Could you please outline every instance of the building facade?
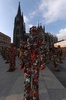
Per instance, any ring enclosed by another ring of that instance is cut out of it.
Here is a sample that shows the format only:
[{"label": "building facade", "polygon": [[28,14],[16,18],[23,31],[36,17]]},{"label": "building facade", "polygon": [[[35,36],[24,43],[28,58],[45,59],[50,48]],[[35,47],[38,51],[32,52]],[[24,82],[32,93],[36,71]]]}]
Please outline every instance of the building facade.
[{"label": "building facade", "polygon": [[48,32],[45,32],[45,42],[49,45],[47,46],[52,47],[52,45],[58,41],[58,37],[57,36],[52,34]]},{"label": "building facade", "polygon": [[[48,48],[52,47],[54,43],[56,43],[58,41],[58,37],[57,36],[52,34],[48,32],[45,32],[45,26],[43,26],[40,24],[37,25],[39,26],[36,26],[39,36],[43,38],[44,40],[45,45],[46,44]],[[33,27],[34,27],[34,26],[33,25]]]},{"label": "building facade", "polygon": [[57,36],[52,34],[48,32],[45,32],[45,26],[42,26],[40,23],[37,28],[39,33],[40,33],[40,36],[41,34],[43,38],[45,43],[49,46],[47,47],[51,47],[54,43],[56,43],[58,40]]},{"label": "building facade", "polygon": [[19,2],[17,14],[14,21],[14,25],[13,36],[13,42],[15,47],[18,48],[19,48],[20,41],[25,39],[26,30],[25,29],[25,24],[23,16],[23,11],[21,15],[21,13],[20,2]]},{"label": "building facade", "polygon": [[[30,35],[28,33],[27,35],[25,28],[25,24],[23,16],[23,11],[21,15],[21,13],[20,2],[19,2],[17,14],[14,21],[14,25],[13,36],[13,42],[15,47],[18,48],[19,48],[20,42],[21,41],[25,39]],[[45,43],[46,43],[50,46],[49,47],[53,44],[57,42],[58,40],[57,36],[50,34],[52,33],[46,32],[45,31],[45,25],[43,28],[41,24],[38,24],[37,29],[41,36],[42,35],[43,36]]]},{"label": "building facade", "polygon": [[1,31],[0,34],[0,50],[1,52],[2,48],[9,47],[11,42],[11,38],[3,33]]}]

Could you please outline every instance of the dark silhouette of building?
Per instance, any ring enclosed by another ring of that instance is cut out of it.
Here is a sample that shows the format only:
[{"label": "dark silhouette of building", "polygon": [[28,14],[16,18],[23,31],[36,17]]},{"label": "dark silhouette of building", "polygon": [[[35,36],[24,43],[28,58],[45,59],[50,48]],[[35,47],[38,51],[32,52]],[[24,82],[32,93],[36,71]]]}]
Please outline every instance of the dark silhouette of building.
[{"label": "dark silhouette of building", "polygon": [[25,24],[23,16],[23,11],[21,15],[21,13],[20,2],[19,2],[17,14],[14,21],[14,25],[13,36],[13,42],[15,47],[18,48],[19,48],[20,41],[25,39],[25,35],[26,31],[25,28]]},{"label": "dark silhouette of building", "polygon": [[55,43],[58,41],[58,37],[57,36],[52,34],[48,32],[45,32],[45,26],[42,26],[42,24],[38,24],[38,28],[37,26],[38,31],[40,34],[40,36],[41,34],[43,38],[45,43],[50,47]]},{"label": "dark silhouette of building", "polygon": [[[29,37],[29,33],[26,33],[25,26],[25,24],[23,16],[23,11],[21,15],[21,13],[20,2],[19,2],[17,14],[14,21],[14,25],[13,36],[13,42],[15,47],[18,48],[19,48],[20,42],[21,41],[27,39]],[[46,32],[45,31],[45,27],[46,26],[42,27],[42,24],[38,24],[38,28],[37,26],[38,31],[42,37],[43,37],[45,42],[50,46],[58,41],[58,40],[57,36],[50,34],[52,33]]]}]

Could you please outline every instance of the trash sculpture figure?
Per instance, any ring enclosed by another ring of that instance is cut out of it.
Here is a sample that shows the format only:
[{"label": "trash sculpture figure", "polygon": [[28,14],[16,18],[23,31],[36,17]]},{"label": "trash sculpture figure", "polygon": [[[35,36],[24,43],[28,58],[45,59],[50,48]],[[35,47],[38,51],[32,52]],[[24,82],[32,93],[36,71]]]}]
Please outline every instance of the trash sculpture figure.
[{"label": "trash sculpture figure", "polygon": [[22,70],[24,67],[24,74],[25,78],[24,81],[24,100],[39,100],[39,71],[44,69],[45,67],[45,63],[44,59],[45,57],[43,49],[44,49],[44,45],[43,41],[44,43],[42,36],[41,38],[39,33],[40,32],[38,32],[36,27],[34,25],[31,29],[30,27],[30,34],[28,39],[27,37],[27,40],[23,42],[21,46],[22,54],[21,60],[22,62],[20,64],[20,69]]},{"label": "trash sculpture figure", "polygon": [[17,53],[17,49],[15,48],[13,43],[11,43],[10,46],[8,54],[9,62],[9,70],[7,71],[14,71],[16,68],[16,63],[15,62]]}]

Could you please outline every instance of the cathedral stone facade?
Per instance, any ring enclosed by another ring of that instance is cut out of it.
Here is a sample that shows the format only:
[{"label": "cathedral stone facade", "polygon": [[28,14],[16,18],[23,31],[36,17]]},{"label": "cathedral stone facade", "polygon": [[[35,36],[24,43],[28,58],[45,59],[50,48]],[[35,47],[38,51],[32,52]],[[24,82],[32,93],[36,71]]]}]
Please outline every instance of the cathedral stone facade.
[{"label": "cathedral stone facade", "polygon": [[24,20],[23,15],[23,11],[21,15],[21,13],[20,2],[19,2],[17,14],[14,21],[14,25],[13,36],[13,42],[15,47],[18,48],[19,48],[20,41],[25,39],[26,33]]},{"label": "cathedral stone facade", "polygon": [[[21,13],[20,2],[19,2],[17,14],[14,21],[14,25],[13,36],[13,42],[15,47],[18,48],[19,48],[20,42],[20,41],[25,40],[28,36],[29,38],[29,34],[27,34],[25,28],[25,24],[23,16],[23,11],[21,15]],[[47,34],[45,31],[45,27],[41,27],[43,26],[40,24],[38,24],[38,28],[37,26],[38,31],[40,34],[41,35],[44,37],[44,41],[49,45],[49,47],[53,44],[58,41],[58,38],[55,36],[54,36],[51,34],[47,32]]]}]

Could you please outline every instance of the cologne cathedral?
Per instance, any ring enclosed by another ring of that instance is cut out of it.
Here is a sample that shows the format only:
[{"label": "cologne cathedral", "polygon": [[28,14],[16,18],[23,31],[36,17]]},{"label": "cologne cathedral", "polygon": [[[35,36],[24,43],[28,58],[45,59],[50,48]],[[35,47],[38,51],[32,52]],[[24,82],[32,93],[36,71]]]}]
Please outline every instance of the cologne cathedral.
[{"label": "cologne cathedral", "polygon": [[[15,47],[18,48],[19,48],[20,42],[21,41],[25,40],[27,36],[28,38],[29,36],[29,34],[27,34],[25,28],[25,24],[23,16],[23,12],[21,13],[20,3],[19,1],[18,10],[14,21],[14,25],[13,36],[13,42]],[[42,27],[41,23],[40,25],[39,23],[37,28],[40,34],[42,34],[44,38],[44,40],[49,46],[49,47],[53,44],[57,42],[58,40],[57,36],[50,34],[52,33],[45,32],[45,27]]]},{"label": "cologne cathedral", "polygon": [[19,2],[17,14],[14,21],[14,25],[13,36],[13,42],[15,47],[18,48],[19,48],[20,41],[25,39],[26,34],[25,25],[24,19],[23,16],[23,11],[21,14],[20,2]]}]

